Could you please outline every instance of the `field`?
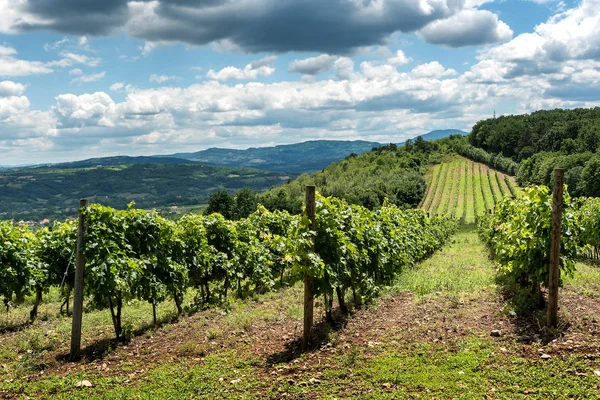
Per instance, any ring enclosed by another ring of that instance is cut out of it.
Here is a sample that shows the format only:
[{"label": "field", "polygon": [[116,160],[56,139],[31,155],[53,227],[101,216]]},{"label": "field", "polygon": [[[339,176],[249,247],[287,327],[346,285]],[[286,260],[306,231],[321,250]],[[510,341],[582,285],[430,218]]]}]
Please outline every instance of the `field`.
[{"label": "field", "polygon": [[433,215],[452,216],[468,224],[474,223],[477,216],[489,211],[504,197],[517,195],[519,189],[514,178],[492,169],[483,164],[474,162],[465,158],[456,156],[432,167],[427,176],[428,191],[422,204],[421,208]]},{"label": "field", "polygon": [[[374,399],[407,398],[598,398],[600,333],[598,297],[600,274],[597,269],[580,263],[576,279],[566,279],[561,302],[562,324],[558,331],[539,334],[538,327],[543,314],[517,315],[496,284],[494,267],[473,228],[465,226],[457,235],[453,243],[417,267],[402,274],[374,305],[354,310],[347,320],[340,319],[330,329],[326,323],[319,323],[319,343],[307,354],[300,351],[299,343],[302,327],[302,286],[294,286],[244,302],[231,303],[227,309],[211,309],[187,315],[174,322],[175,308],[169,301],[159,308],[160,327],[152,328],[148,303],[133,301],[125,307],[125,318],[134,325],[136,336],[128,345],[113,342],[109,311],[89,311],[84,314],[84,344],[86,359],[79,363],[67,362],[70,319],[60,316],[58,294],[52,290],[40,311],[42,318],[31,325],[25,325],[30,303],[0,315],[0,398],[141,398],[322,399],[345,398]],[[318,322],[323,318],[324,310],[321,306],[314,312]],[[76,387],[85,379],[92,387]],[[499,336],[490,335],[498,329]]]}]

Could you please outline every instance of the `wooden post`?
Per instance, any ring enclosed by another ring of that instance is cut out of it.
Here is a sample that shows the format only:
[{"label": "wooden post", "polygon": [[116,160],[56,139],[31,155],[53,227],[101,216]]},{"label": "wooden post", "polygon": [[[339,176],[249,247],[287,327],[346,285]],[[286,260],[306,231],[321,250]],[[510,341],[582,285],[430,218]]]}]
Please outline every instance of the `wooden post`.
[{"label": "wooden post", "polygon": [[[313,290],[314,284],[312,276],[305,272],[304,277],[304,320],[303,343],[305,349],[307,349],[310,344],[311,335],[313,324],[313,317],[314,305]],[[306,215],[311,220],[310,229],[314,231],[316,228],[316,198],[315,196],[316,190],[315,186],[306,186]],[[314,247],[314,240],[313,242],[313,249]]]},{"label": "wooden post", "polygon": [[551,233],[549,277],[548,288],[548,308],[547,321],[549,327],[557,327],[558,296],[559,274],[560,252],[560,245],[562,225],[562,211],[563,201],[564,179],[564,169],[557,168],[555,171],[552,211],[552,229]]},{"label": "wooden post", "polygon": [[70,356],[74,361],[79,355],[81,347],[81,331],[82,323],[83,301],[84,270],[85,268],[84,242],[87,231],[87,223],[84,212],[88,205],[88,199],[80,199],[80,205],[77,244],[76,266],[74,287],[73,306],[73,311]]}]

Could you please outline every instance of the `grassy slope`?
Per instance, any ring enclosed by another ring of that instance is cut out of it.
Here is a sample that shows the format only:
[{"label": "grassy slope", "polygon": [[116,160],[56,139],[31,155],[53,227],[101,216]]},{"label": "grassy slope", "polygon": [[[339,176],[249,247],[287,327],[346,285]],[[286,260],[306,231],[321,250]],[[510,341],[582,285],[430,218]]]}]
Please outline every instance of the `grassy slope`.
[{"label": "grassy slope", "polygon": [[[428,192],[421,208],[433,214],[444,215],[450,215],[463,219],[468,224],[475,223],[475,217],[482,214],[491,208],[506,195],[512,195],[507,182],[512,182],[507,176],[484,165],[459,156],[444,160],[441,164],[433,166],[428,174]],[[503,191],[499,185],[498,179],[505,186]],[[512,190],[516,192],[517,188],[513,186]]]},{"label": "grassy slope", "polygon": [[[600,327],[585,313],[590,313],[598,295],[599,270],[579,264],[580,272],[563,291],[562,315],[571,325],[557,343],[544,343],[537,339],[523,341],[527,334],[521,321],[505,313],[506,306],[494,282],[494,270],[473,228],[465,227],[457,235],[454,243],[400,278],[375,305],[355,311],[354,316],[339,330],[325,332],[320,347],[304,355],[294,350],[301,327],[301,287],[295,287],[245,303],[235,303],[226,316],[217,310],[204,311],[156,330],[148,330],[127,346],[105,351],[104,357],[88,363],[69,364],[48,356],[56,348],[66,350],[68,343],[68,320],[55,317],[57,302],[43,307],[48,320],[38,322],[32,327],[12,333],[3,332],[0,356],[0,397],[24,396],[66,398],[171,398],[175,399],[194,398],[349,398],[381,399],[415,397],[430,398],[598,398],[597,386],[600,379],[594,373],[600,366],[596,356],[600,344],[594,334]],[[86,313],[84,337],[103,332],[98,338],[110,336],[110,322],[107,312]],[[147,304],[135,303],[126,307],[128,319],[140,328],[149,322],[150,313]],[[0,323],[17,322],[25,319],[27,308],[21,308],[0,318]],[[78,389],[74,384],[83,379],[93,382],[94,388]],[[539,348],[553,356],[549,361],[540,360]],[[502,338],[489,336],[490,329],[502,329]],[[162,317],[168,317],[173,308],[169,305],[161,308]]]}]

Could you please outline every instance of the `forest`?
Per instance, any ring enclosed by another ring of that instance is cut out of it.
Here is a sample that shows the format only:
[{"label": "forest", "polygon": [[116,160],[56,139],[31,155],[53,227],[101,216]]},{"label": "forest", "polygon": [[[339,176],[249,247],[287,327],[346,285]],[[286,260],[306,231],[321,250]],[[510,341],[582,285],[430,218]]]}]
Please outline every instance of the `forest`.
[{"label": "forest", "polygon": [[518,182],[523,186],[531,184],[552,185],[552,170],[558,167],[566,169],[566,181],[573,196],[600,196],[600,156],[597,152],[600,148],[600,108],[595,108],[566,110],[560,109],[538,111],[530,114],[505,116],[481,121],[475,124],[468,138],[470,145],[494,154],[499,154],[521,164],[516,174]]}]

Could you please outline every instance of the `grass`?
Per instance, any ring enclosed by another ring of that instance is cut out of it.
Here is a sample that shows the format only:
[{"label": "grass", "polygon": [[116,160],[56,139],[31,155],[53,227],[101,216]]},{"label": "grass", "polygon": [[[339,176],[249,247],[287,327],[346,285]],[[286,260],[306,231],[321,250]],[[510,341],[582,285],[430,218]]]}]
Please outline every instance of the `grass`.
[{"label": "grass", "polygon": [[517,187],[509,188],[508,184],[514,184],[514,178],[509,177],[482,164],[457,156],[446,160],[441,164],[433,166],[428,175],[429,191],[421,207],[432,214],[451,216],[461,219],[464,223],[473,224],[477,216],[481,215],[494,207],[495,204],[505,196],[510,196],[518,191]]},{"label": "grass", "polygon": [[465,198],[466,202],[465,215],[465,223],[469,224],[473,224],[475,221],[475,210],[474,187],[474,183],[473,162],[466,162],[466,168],[465,173],[467,178],[466,183],[465,192],[466,190]]},{"label": "grass", "polygon": [[[456,235],[452,243],[420,264],[415,268],[407,271],[399,276],[398,280],[392,289],[396,291],[408,291],[413,293],[418,297],[426,297],[440,293],[454,296],[471,295],[481,289],[494,285],[495,270],[492,263],[487,257],[487,253],[483,244],[479,239],[475,230],[471,227],[463,227]],[[464,248],[469,248],[470,252],[465,252]]]}]

